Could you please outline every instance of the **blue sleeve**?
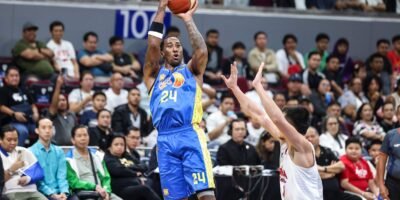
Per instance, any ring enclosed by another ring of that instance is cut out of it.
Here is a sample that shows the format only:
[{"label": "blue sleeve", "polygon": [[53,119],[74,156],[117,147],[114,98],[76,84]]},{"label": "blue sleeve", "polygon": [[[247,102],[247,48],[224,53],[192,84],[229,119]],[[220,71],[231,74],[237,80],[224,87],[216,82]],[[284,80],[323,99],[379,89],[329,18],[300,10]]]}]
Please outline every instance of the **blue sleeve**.
[{"label": "blue sleeve", "polygon": [[24,170],[23,174],[30,177],[31,179],[29,183],[30,184],[38,182],[39,180],[43,180],[44,176],[44,172],[42,167],[40,166],[39,162],[35,162],[35,163],[25,170]]},{"label": "blue sleeve", "polygon": [[390,131],[389,133],[385,135],[384,139],[381,146],[381,152],[386,153],[384,154],[389,154],[390,152],[389,153],[390,149],[390,137],[391,137],[393,133],[392,131],[396,131],[397,133],[397,129]]},{"label": "blue sleeve", "polygon": [[82,57],[87,56],[87,53],[83,50],[79,50],[77,54],[77,60],[79,61]]},{"label": "blue sleeve", "polygon": [[85,111],[80,118],[80,124],[85,125],[87,126],[89,121],[88,115],[89,114]]},{"label": "blue sleeve", "polygon": [[63,151],[61,150],[63,149],[58,148],[57,151],[58,157],[57,155],[58,160],[58,164],[57,179],[60,192],[63,193],[68,194],[69,192],[69,187],[67,179],[67,168],[66,159]]}]

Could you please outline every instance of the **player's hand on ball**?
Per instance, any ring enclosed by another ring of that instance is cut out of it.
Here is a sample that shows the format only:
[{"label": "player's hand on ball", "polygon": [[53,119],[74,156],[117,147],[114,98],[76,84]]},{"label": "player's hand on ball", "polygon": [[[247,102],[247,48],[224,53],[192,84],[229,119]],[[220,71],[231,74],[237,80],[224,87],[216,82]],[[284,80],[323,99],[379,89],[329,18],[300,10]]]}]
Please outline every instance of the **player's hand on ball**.
[{"label": "player's hand on ball", "polygon": [[169,0],[159,0],[159,8],[161,8],[165,9],[167,7],[168,3]]},{"label": "player's hand on ball", "polygon": [[262,87],[261,81],[263,77],[262,75],[264,67],[264,63],[263,61],[259,67],[258,71],[252,83],[253,87],[256,88],[261,86]]},{"label": "player's hand on ball", "polygon": [[175,15],[185,21],[191,20],[194,13],[197,9],[199,4],[198,1],[199,0],[193,0],[195,1],[193,7],[189,9],[186,13],[180,13]]},{"label": "player's hand on ball", "polygon": [[224,75],[221,75],[221,77],[224,81],[228,88],[233,89],[235,87],[237,87],[237,72],[238,74],[236,63],[235,61],[232,65],[231,63],[231,70],[230,75],[228,80]]}]

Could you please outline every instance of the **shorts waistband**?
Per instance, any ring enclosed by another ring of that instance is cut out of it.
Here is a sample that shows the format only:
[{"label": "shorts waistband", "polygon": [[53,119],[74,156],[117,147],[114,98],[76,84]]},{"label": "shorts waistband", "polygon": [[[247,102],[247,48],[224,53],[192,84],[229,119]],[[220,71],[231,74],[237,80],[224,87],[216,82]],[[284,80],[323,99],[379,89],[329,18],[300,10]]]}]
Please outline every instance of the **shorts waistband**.
[{"label": "shorts waistband", "polygon": [[158,130],[158,134],[161,135],[167,135],[180,132],[193,130],[193,129],[195,125],[191,124],[189,125],[182,126],[180,127],[172,128],[165,130]]}]

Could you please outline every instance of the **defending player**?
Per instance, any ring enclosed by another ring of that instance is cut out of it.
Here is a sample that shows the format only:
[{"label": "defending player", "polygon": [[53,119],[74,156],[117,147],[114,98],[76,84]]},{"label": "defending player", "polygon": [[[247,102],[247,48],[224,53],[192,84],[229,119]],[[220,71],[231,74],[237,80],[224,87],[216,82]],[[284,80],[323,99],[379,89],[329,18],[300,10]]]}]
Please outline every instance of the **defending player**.
[{"label": "defending player", "polygon": [[[144,69],[144,81],[151,95],[150,106],[154,125],[158,131],[158,160],[163,194],[165,199],[184,199],[192,194],[196,193],[200,200],[215,199],[213,190],[214,184],[211,161],[206,145],[205,135],[198,126],[203,116],[201,101],[201,87],[208,57],[206,45],[192,18],[198,4],[197,0],[194,7],[187,12],[176,15],[183,21],[187,28],[193,50],[192,59],[187,64],[182,64],[183,51],[179,39],[175,37],[166,38],[162,43],[163,21],[168,0],[160,0],[159,7],[148,34],[148,46]],[[159,65],[161,55],[165,61],[164,67]]]},{"label": "defending player", "polygon": [[279,139],[281,143],[280,164],[280,176],[281,196],[283,200],[323,200],[322,189],[322,183],[317,169],[317,165],[315,159],[315,153],[311,144],[304,136],[309,126],[309,112],[303,107],[297,107],[287,108],[283,114],[280,109],[268,95],[261,84],[263,64],[262,63],[257,74],[253,81],[253,85],[261,99],[265,111],[260,108],[245,95],[242,92],[237,85],[237,73],[236,62],[231,67],[231,74],[229,79],[222,77],[226,84],[232,91],[240,103],[242,109],[244,109],[259,121],[265,129],[269,131],[275,138]]}]

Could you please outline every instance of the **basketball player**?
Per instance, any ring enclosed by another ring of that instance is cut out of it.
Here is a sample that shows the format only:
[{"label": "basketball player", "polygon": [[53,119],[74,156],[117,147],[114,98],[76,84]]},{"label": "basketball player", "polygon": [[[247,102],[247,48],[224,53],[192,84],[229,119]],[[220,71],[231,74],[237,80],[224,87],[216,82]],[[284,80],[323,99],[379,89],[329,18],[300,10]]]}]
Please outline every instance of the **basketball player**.
[{"label": "basketball player", "polygon": [[[144,70],[144,78],[145,84],[150,92],[150,107],[153,120],[153,124],[158,131],[158,159],[161,182],[164,199],[170,200],[185,199],[195,193],[200,200],[214,199],[214,185],[210,155],[207,149],[205,133],[198,127],[203,115],[201,100],[201,87],[203,83],[203,76],[208,58],[206,45],[192,18],[198,4],[197,0],[192,8],[188,12],[177,15],[184,23],[188,31],[193,51],[192,59],[186,64],[182,64],[183,50],[179,39],[175,37],[168,37],[163,40],[163,21],[168,0],[160,0],[159,7],[148,34],[148,47],[146,55]],[[165,62],[163,66],[159,65],[161,56]]]},{"label": "basketball player", "polygon": [[231,74],[228,80],[224,75],[222,77],[226,84],[232,91],[239,101],[242,108],[246,110],[261,123],[263,127],[281,142],[280,165],[280,176],[281,196],[283,200],[323,200],[322,189],[322,183],[317,169],[317,165],[315,159],[315,153],[312,144],[306,140],[304,136],[309,126],[309,112],[303,107],[292,107],[285,109],[284,114],[269,96],[264,89],[261,83],[262,75],[262,71],[264,64],[262,63],[256,76],[253,81],[253,85],[261,99],[264,109],[261,109],[241,91],[237,85],[237,70],[236,63],[231,65]]}]

